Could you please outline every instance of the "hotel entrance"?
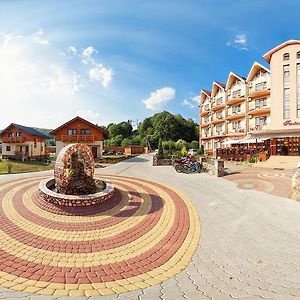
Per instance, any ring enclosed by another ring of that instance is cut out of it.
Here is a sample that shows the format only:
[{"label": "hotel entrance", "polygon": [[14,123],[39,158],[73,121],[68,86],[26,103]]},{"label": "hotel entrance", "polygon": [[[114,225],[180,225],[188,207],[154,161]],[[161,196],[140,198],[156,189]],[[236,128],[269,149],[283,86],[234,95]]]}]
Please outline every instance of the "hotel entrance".
[{"label": "hotel entrance", "polygon": [[277,138],[276,141],[276,147],[277,155],[296,156],[300,155],[300,137],[285,137],[281,138]]}]

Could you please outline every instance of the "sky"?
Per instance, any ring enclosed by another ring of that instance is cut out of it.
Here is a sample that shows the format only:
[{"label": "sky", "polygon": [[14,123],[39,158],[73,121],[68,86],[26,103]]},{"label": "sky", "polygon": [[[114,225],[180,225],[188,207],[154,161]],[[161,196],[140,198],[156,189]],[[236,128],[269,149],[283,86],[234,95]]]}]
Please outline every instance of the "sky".
[{"label": "sky", "polygon": [[268,63],[263,60],[262,55],[277,45],[289,39],[299,39],[300,20],[299,15],[300,2],[292,0],[241,0],[237,1],[213,0],[124,0],[120,1],[102,0],[28,1],[0,0],[0,128],[5,128],[11,123],[52,129],[78,115],[94,123],[101,125],[129,120],[133,120],[135,124],[156,113],[165,110],[199,122],[198,109],[199,94],[201,89],[211,89],[213,80],[226,82],[230,70],[246,77],[255,60],[268,67]]}]

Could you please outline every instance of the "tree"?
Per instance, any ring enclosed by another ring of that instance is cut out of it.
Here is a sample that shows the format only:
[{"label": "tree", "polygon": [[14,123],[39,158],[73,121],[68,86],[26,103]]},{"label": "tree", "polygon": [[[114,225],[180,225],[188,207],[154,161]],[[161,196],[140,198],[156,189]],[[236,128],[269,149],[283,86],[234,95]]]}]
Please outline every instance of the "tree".
[{"label": "tree", "polygon": [[194,142],[193,140],[190,144],[190,148],[193,149],[198,149],[199,147],[199,142],[194,140]]},{"label": "tree", "polygon": [[132,145],[132,140],[129,138],[124,138],[121,142],[121,146],[124,147],[131,145]]},{"label": "tree", "polygon": [[160,137],[158,145],[158,156],[157,154],[158,158],[163,158],[163,151],[162,140]]},{"label": "tree", "polygon": [[183,147],[187,147],[187,142],[184,140],[180,139],[175,143],[176,147],[177,150],[181,150]]}]

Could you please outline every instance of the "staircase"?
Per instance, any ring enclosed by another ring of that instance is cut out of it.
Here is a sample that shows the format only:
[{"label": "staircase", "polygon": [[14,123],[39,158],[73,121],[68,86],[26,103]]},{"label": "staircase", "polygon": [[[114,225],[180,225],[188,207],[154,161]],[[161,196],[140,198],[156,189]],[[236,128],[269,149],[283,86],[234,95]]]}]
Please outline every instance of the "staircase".
[{"label": "staircase", "polygon": [[254,165],[254,166],[263,168],[280,169],[293,169],[297,168],[297,163],[300,162],[300,156],[270,156],[268,160],[264,162],[259,162]]}]

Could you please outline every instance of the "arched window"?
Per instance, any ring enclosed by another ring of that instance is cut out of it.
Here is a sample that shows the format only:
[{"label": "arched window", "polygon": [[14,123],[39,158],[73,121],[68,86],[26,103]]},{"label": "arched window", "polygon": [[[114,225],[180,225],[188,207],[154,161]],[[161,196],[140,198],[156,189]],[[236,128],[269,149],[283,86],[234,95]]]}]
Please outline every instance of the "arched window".
[{"label": "arched window", "polygon": [[300,60],[300,51],[298,51],[296,56],[298,60],[299,58]]},{"label": "arched window", "polygon": [[283,60],[285,61],[289,60],[289,53],[284,53],[283,56]]}]

